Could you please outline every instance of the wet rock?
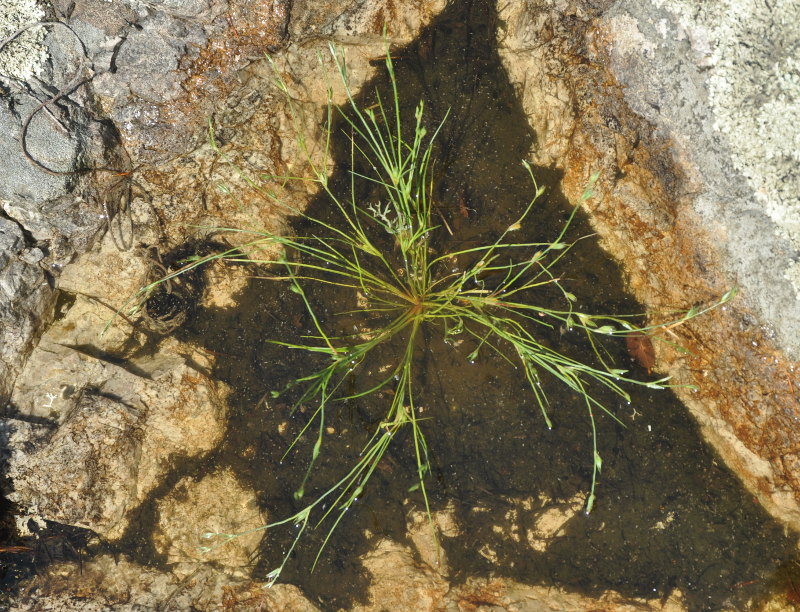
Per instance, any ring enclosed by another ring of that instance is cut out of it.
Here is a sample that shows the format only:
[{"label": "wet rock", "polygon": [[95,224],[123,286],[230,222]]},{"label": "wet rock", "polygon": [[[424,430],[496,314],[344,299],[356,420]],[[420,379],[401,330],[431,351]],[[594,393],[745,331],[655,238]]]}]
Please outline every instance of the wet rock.
[{"label": "wet rock", "polygon": [[[21,417],[49,423],[56,429],[51,436],[27,440],[12,438],[8,472],[14,491],[8,496],[34,516],[91,529],[109,539],[118,538],[129,524],[128,512],[144,499],[169,469],[175,457],[198,457],[215,447],[222,438],[226,409],[220,395],[220,388],[177,357],[156,359],[132,368],[134,372],[77,350],[44,339],[33,353],[25,373],[18,381],[12,400]],[[13,427],[16,419],[9,419],[8,424]]]},{"label": "wet rock", "polygon": [[[381,20],[390,17],[393,40],[404,41],[440,4],[411,3],[395,12],[393,5],[295,2],[288,20],[289,3],[177,1],[108,3],[78,0],[70,21],[88,44],[99,71],[108,70],[117,48],[116,72],[99,73],[94,86],[105,111],[115,119],[135,161],[160,161],[162,167],[141,169],[136,180],[148,193],[133,202],[153,210],[146,241],[185,236],[184,221],[238,219],[232,200],[214,194],[218,168],[204,143],[206,117],[214,114],[233,150],[245,148],[244,158],[258,168],[281,171],[292,160],[292,139],[276,97],[260,90],[270,74],[261,64],[240,70],[265,49],[282,46],[287,25],[297,46],[277,60],[315,122],[325,98],[325,73],[318,66],[311,40],[322,35],[361,45],[351,49],[354,88],[373,72],[367,60],[382,54]],[[697,219],[673,203],[687,195],[674,187],[681,182],[663,171],[668,155],[656,152],[648,126],[629,116],[617,89],[605,103],[607,55],[577,56],[584,41],[602,46],[605,29],[590,30],[607,2],[508,3],[503,18],[507,63],[539,135],[536,162],[565,169],[568,195],[578,196],[592,170],[603,169],[600,187],[606,203],[593,209],[595,220],[611,251],[631,261],[631,286],[648,306],[671,308],[709,299],[729,286],[729,280],[706,272],[716,264],[712,249],[692,247]],[[203,452],[221,440],[218,393],[198,371],[168,357],[123,368],[80,352],[49,345],[19,387],[14,403],[24,414],[61,424],[64,443],[80,423],[102,434],[104,425],[80,420],[76,397],[100,397],[105,402],[99,411],[141,435],[135,490],[111,488],[111,503],[94,519],[88,507],[79,518],[113,538],[124,521],[113,522],[120,506],[142,499],[165,472],[173,454]],[[509,582],[472,579],[455,588],[442,578],[432,548],[415,535],[415,551],[387,542],[367,557],[367,568],[377,580],[370,594],[373,608],[466,609],[492,605],[500,609],[682,609],[677,602],[627,601],[611,593],[598,600]],[[164,609],[218,609],[221,603],[299,609],[314,606],[300,599],[272,600],[271,592],[228,590],[221,572],[193,565],[191,535],[163,536],[164,548],[175,562],[193,569],[180,573],[183,581],[122,562],[130,579],[114,577],[113,562],[106,557],[90,568],[83,583],[75,568],[64,569],[63,609],[74,609],[87,594],[120,606],[146,606]],[[98,346],[91,329],[103,320],[103,308],[77,294],[81,290],[116,306],[144,264],[133,257],[130,262],[108,245],[65,274],[63,286],[74,292],[77,304],[57,327],[69,344]],[[710,328],[691,327],[701,359],[676,364],[718,392],[731,390],[730,380],[715,381],[709,372],[723,364],[734,364],[750,384],[764,372],[755,353],[752,362],[730,356],[759,337],[740,333],[744,319],[730,314]],[[793,454],[763,458],[758,477],[769,495],[782,490],[791,508]],[[511,534],[537,548],[552,540],[574,508],[543,508],[540,520]],[[748,405],[736,391],[724,401],[704,395],[709,426],[741,444],[727,418],[731,408],[745,409],[769,395],[760,390]],[[19,466],[56,435],[51,428],[15,421],[13,444]],[[165,532],[179,525],[181,493],[193,500],[206,499],[205,486],[185,480],[159,505],[166,518]],[[275,212],[255,198],[251,203],[259,226],[273,228],[281,222]],[[33,501],[43,495],[50,505],[64,491],[40,492],[31,485],[24,494]],[[774,389],[784,363],[771,363],[763,387]],[[38,239],[48,240],[48,223],[26,216]],[[224,486],[247,506],[251,498],[230,481]],[[78,281],[82,275],[96,277],[102,286],[97,292]],[[785,384],[778,399],[791,419],[790,395]],[[135,270],[115,295],[113,283],[133,266]],[[760,256],[767,257],[783,243],[765,243]],[[122,345],[127,334],[120,332],[105,348]],[[159,61],[162,74],[147,73],[152,59]],[[213,404],[211,424],[201,407]],[[171,159],[197,147],[191,158]],[[155,413],[153,406],[164,402],[171,407]],[[705,346],[722,347],[706,358]],[[776,453],[793,447],[780,441]],[[148,57],[151,49],[161,49],[158,58]],[[677,237],[669,233],[676,227],[686,234]],[[676,261],[695,267],[676,269]],[[33,246],[24,257],[36,259]],[[21,245],[17,234],[7,243]],[[129,583],[140,579],[146,590]],[[9,207],[20,218],[28,213]],[[425,520],[412,522],[425,531]],[[758,228],[765,215],[756,214]]]},{"label": "wet rock", "polygon": [[411,551],[403,545],[386,540],[380,543],[377,548],[364,557],[365,569],[373,576],[373,583],[369,591],[369,604],[354,606],[353,610],[414,610],[420,612],[433,612],[439,610],[490,610],[514,612],[529,610],[576,612],[601,609],[610,612],[636,612],[645,610],[679,612],[687,609],[680,591],[675,591],[664,601],[626,598],[610,590],[596,597],[589,597],[548,586],[532,586],[502,578],[491,579],[471,577],[461,584],[453,585],[427,565],[417,564]]},{"label": "wet rock", "polygon": [[446,509],[433,513],[431,518],[427,513],[422,511],[410,511],[407,518],[408,535],[422,561],[443,576],[447,576],[449,572],[447,556],[439,541],[441,537],[452,538],[458,537],[459,529],[454,515],[455,509],[451,503]]},{"label": "wet rock", "polygon": [[353,607],[355,611],[386,609],[430,611],[442,608],[450,587],[443,577],[428,566],[420,566],[416,564],[411,549],[400,544],[385,540],[363,558],[364,569],[372,575],[372,583],[369,592],[369,604]]},{"label": "wet rock", "polygon": [[471,579],[450,595],[452,609],[464,610],[479,609],[488,609],[512,612],[531,610],[537,611],[582,612],[589,610],[601,610],[609,612],[626,612],[649,611],[680,612],[688,610],[681,593],[676,590],[663,600],[654,599],[650,600],[626,598],[612,591],[605,592],[597,597],[590,597],[558,589],[547,587],[526,585],[509,580],[497,579]]},{"label": "wet rock", "polygon": [[45,580],[32,580],[22,591],[8,609],[16,612],[33,611],[100,611],[112,609],[119,612],[139,612],[143,610],[179,611],[190,610],[204,611],[233,610],[244,612],[267,610],[290,610],[300,612],[312,612],[318,610],[295,586],[278,584],[268,590],[250,580],[228,576],[210,565],[199,566],[189,576],[180,576],[139,565],[123,557],[101,556],[81,565],[57,565],[49,568]]},{"label": "wet rock", "polygon": [[[264,534],[259,528],[266,524],[266,518],[259,509],[254,491],[243,488],[231,470],[225,469],[207,475],[198,481],[188,477],[184,478],[164,497],[158,501],[159,524],[153,539],[158,552],[166,556],[167,564],[181,564],[177,572],[187,574],[195,570],[198,564],[213,563],[232,568],[244,568],[251,564]],[[249,532],[239,537],[228,539],[225,535]]]},{"label": "wet rock", "polygon": [[511,525],[511,529],[505,536],[511,540],[518,542],[524,541],[536,552],[545,552],[553,542],[565,535],[564,526],[585,508],[586,498],[586,493],[578,493],[573,498],[559,503],[555,503],[545,496],[541,496],[537,499],[508,500],[510,508],[504,518],[504,524]]}]

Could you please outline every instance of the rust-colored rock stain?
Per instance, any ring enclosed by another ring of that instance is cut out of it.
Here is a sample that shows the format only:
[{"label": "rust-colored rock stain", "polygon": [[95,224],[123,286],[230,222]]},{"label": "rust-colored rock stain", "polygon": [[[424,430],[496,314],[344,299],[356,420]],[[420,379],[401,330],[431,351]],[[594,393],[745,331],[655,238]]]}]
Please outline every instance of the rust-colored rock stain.
[{"label": "rust-colored rock stain", "polygon": [[[669,312],[714,302],[735,284],[735,279],[726,277],[716,245],[726,238],[722,229],[703,223],[692,209],[692,196],[703,187],[692,180],[691,169],[673,155],[672,143],[653,135],[653,127],[626,106],[623,89],[610,72],[609,51],[613,42],[598,22],[561,19],[541,26],[549,39],[540,53],[545,57],[559,57],[559,63],[545,69],[535,88],[569,91],[568,113],[559,115],[567,124],[550,137],[546,118],[532,126],[542,137],[535,152],[545,164],[556,152],[563,172],[562,189],[570,201],[578,201],[594,171],[601,174],[594,190],[597,195],[584,205],[605,249],[625,266],[629,289],[651,314],[652,323],[670,321]],[[800,530],[800,445],[797,434],[800,424],[797,365],[775,347],[768,332],[747,309],[747,295],[741,293],[734,301],[705,315],[670,329],[670,342],[660,346],[658,368],[672,375],[677,393],[699,421],[707,438],[769,512]],[[656,366],[654,351],[642,338],[629,337],[626,345],[633,359],[648,369]],[[566,132],[570,141],[565,148],[562,140]]]}]

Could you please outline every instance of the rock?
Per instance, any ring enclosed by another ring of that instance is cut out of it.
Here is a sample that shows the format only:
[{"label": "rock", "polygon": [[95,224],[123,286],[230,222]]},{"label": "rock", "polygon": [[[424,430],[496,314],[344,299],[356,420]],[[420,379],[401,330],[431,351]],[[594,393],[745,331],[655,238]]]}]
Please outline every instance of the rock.
[{"label": "rock", "polygon": [[[106,27],[107,40],[89,51],[91,56],[99,58],[113,36],[121,43],[112,69],[109,64],[94,80],[92,87],[106,113],[119,127],[127,149],[135,161],[163,162],[188,153],[207,141],[207,120],[237,89],[238,71],[267,51],[279,48],[283,41],[289,12],[286,0],[267,3],[254,0],[230,3],[225,0],[164,0],[149,4],[149,10],[137,12],[136,29],[129,25],[119,30]],[[105,24],[108,19],[96,17],[104,12],[97,8],[94,12],[74,11],[73,23],[78,28],[88,19]]]},{"label": "rock", "polygon": [[110,231],[92,250],[76,257],[74,264],[66,267],[59,278],[59,288],[63,300],[69,304],[48,329],[48,335],[56,343],[71,346],[90,346],[97,350],[112,354],[123,355],[134,346],[144,341],[141,331],[142,326],[134,326],[127,316],[136,304],[135,297],[140,288],[147,284],[151,264],[142,250],[121,251],[117,245],[121,240],[130,240],[133,233],[138,237],[149,237],[139,224],[119,226],[115,225],[114,235]]},{"label": "rock", "polygon": [[[180,85],[181,75],[177,72],[180,49],[175,38],[168,39],[154,30],[158,27],[145,22],[142,29],[131,32],[120,47],[116,62],[117,66],[126,76],[127,85],[133,95],[149,101],[161,103],[170,101],[181,94]],[[205,42],[198,32],[190,42],[201,44]],[[160,78],[153,79],[154,74],[159,74]]]},{"label": "rock", "polygon": [[650,600],[626,598],[613,591],[607,591],[596,597],[590,597],[551,587],[525,585],[512,580],[498,579],[470,579],[449,595],[452,609],[463,610],[483,609],[513,612],[531,611],[542,612],[583,612],[589,610],[602,610],[606,612],[633,612],[646,611],[681,612],[688,609],[679,590],[673,592],[664,600],[654,599]]},{"label": "rock", "polygon": [[35,251],[25,244],[23,232],[17,223],[0,217],[0,406],[5,405],[10,395],[14,381],[22,369],[25,358],[33,348],[35,339],[48,321],[56,296],[43,270],[35,263],[25,262],[25,256]]},{"label": "rock", "polygon": [[454,507],[452,503],[443,510],[433,513],[431,518],[426,512],[417,510],[409,512],[407,519],[407,526],[409,537],[422,561],[443,576],[447,576],[449,572],[447,557],[438,540],[441,537],[454,538],[459,535],[459,528],[454,516]]},{"label": "rock", "polygon": [[8,497],[26,508],[28,514],[53,521],[91,529],[99,533],[108,533],[125,524],[124,517],[136,498],[138,460],[141,453],[144,417],[142,410],[107,397],[87,391],[79,391],[73,408],[65,417],[61,426],[50,435],[26,441],[34,447],[27,453],[14,437],[15,448],[9,461],[8,477],[12,480],[15,491]]},{"label": "rock", "polygon": [[[44,30],[35,28],[22,33],[12,42],[6,45],[0,53],[0,80],[11,78],[24,81],[40,73],[46,58],[46,50],[43,42],[45,34]],[[24,26],[42,20],[45,16],[45,12],[40,4],[35,0],[8,0],[5,4],[5,9],[0,16],[0,43]]]},{"label": "rock", "polygon": [[450,586],[443,577],[428,566],[420,566],[416,564],[411,549],[389,540],[382,540],[377,547],[363,558],[364,569],[373,577],[368,595],[370,604],[354,606],[353,611],[380,610],[384,609],[426,611],[442,609]]},{"label": "rock", "polygon": [[25,586],[7,610],[17,612],[71,611],[98,612],[112,609],[118,612],[140,612],[146,610],[160,610],[164,612],[234,610],[241,612],[268,610],[288,610],[300,612],[313,612],[318,610],[295,586],[279,584],[265,590],[262,584],[247,579],[228,576],[211,565],[198,566],[189,576],[178,576],[134,563],[123,556],[118,559],[107,554],[85,562],[81,566],[65,564],[53,566],[48,570],[46,580],[33,580]]},{"label": "rock", "polygon": [[[694,206],[705,226],[724,227],[729,239],[716,244],[724,253],[721,263],[731,276],[735,276],[763,320],[773,326],[781,342],[796,358],[800,356],[800,343],[796,331],[800,318],[800,278],[796,262],[800,247],[800,206],[796,203],[800,182],[800,82],[796,74],[797,55],[789,51],[800,34],[800,5],[783,0],[762,11],[749,2],[732,2],[727,7],[707,6],[693,14],[684,0],[663,2],[620,2],[602,18],[611,36],[619,42],[609,53],[610,67],[625,90],[625,99],[632,109],[655,125],[659,133],[674,140],[675,150],[703,190]],[[767,257],[771,266],[762,266]]]},{"label": "rock", "polygon": [[[63,26],[36,26],[0,50],[0,80],[7,92],[0,103],[0,146],[4,152],[0,190],[0,274],[2,281],[0,296],[0,402],[5,403],[14,380],[44,327],[51,319],[55,295],[53,291],[54,278],[76,253],[87,250],[104,227],[119,198],[119,188],[109,176],[94,181],[83,171],[90,166],[122,168],[122,161],[116,151],[113,127],[95,120],[91,113],[92,105],[77,86],[79,81],[90,77],[90,68],[73,33]],[[42,19],[44,15],[35,2],[16,0],[0,18],[0,41],[20,27]],[[42,107],[41,101],[54,97],[61,88],[65,93],[58,103]]]},{"label": "rock", "polygon": [[[553,542],[565,535],[563,527],[585,508],[586,498],[586,493],[578,493],[571,498],[560,503],[555,503],[545,495],[537,498],[515,499],[507,499],[508,508],[502,523],[510,526],[505,529],[498,527],[504,538],[509,541],[527,543],[533,551],[541,553],[546,551]],[[489,558],[496,558],[496,554],[487,547],[485,554]],[[474,511],[485,510],[477,507]]]},{"label": "rock", "polygon": [[[628,263],[631,288],[649,309],[660,310],[707,302],[730,287],[734,276],[744,279],[756,320],[740,305],[673,331],[698,357],[657,356],[661,367],[671,367],[678,382],[701,383],[698,394],[683,394],[730,465],[738,465],[752,490],[788,522],[800,526],[795,369],[774,349],[766,323],[774,323],[784,343],[795,325],[793,260],[797,258],[793,210],[783,205],[794,190],[793,133],[777,145],[778,163],[771,163],[760,142],[747,156],[755,118],[791,115],[794,90],[786,86],[784,100],[767,99],[753,116],[743,115],[737,95],[728,96],[730,70],[740,58],[733,42],[748,22],[713,5],[690,14],[679,0],[640,2],[560,1],[503,4],[501,10],[502,55],[539,139],[531,159],[564,172],[565,194],[576,202],[591,172],[602,170],[598,198],[586,206],[609,251]],[[132,208],[149,209],[149,227],[138,227],[135,239],[153,244],[184,239],[198,221],[235,226],[252,213],[258,227],[277,228],[284,221],[258,196],[242,195],[244,214],[211,186],[226,174],[206,146],[205,118],[212,116],[233,151],[257,170],[282,172],[293,160],[287,113],[266,83],[273,73],[254,59],[271,50],[313,126],[326,95],[325,72],[316,61],[316,38],[329,36],[350,46],[354,89],[374,72],[368,60],[382,54],[381,25],[389,20],[391,42],[408,42],[443,2],[369,3],[239,0],[128,0],[111,5],[100,0],[78,0],[68,21],[82,37],[97,74],[92,86],[103,110],[116,123],[136,168]],[[172,456],[200,456],[221,441],[224,413],[218,388],[181,359],[165,356],[121,366],[92,356],[124,344],[127,330],[100,342],[91,338],[105,311],[96,298],[115,306],[145,268],[143,260],[117,253],[108,241],[57,280],[75,296],[75,306],[54,328],[63,342],[82,347],[83,353],[45,340],[17,385],[13,402],[24,418],[49,422],[51,426],[8,420],[19,499],[42,512],[87,525],[113,540],[125,529],[127,510],[144,500],[168,471]],[[226,530],[227,508],[206,508],[204,500],[220,494],[255,512],[252,494],[238,487],[234,475],[222,471],[193,482],[185,477],[160,501],[160,545],[183,580],[122,562],[129,578],[119,578],[107,556],[88,566],[85,581],[74,568],[62,567],[64,592],[51,605],[78,606],[87,593],[114,606],[213,609],[229,605],[315,609],[301,598],[270,599],[272,592],[241,590],[193,556],[192,527],[179,524],[188,507],[208,514],[192,519]],[[75,177],[39,175],[18,162],[0,206],[16,223],[0,217],[0,276],[16,296],[49,280],[38,265],[62,265],[89,247],[106,222],[104,203],[121,201],[114,190],[100,198]],[[373,578],[370,608],[442,609],[682,609],[680,593],[665,602],[625,599],[611,592],[595,600],[553,589],[475,578],[455,587],[442,577],[447,568],[424,537],[428,519],[410,518],[414,549],[386,541],[365,558]],[[113,131],[87,133],[77,96],[63,111],[67,132],[53,135],[52,161],[68,169],[87,142],[111,142]],[[518,525],[507,535],[540,551],[556,537],[581,500],[552,509],[544,500],[528,500],[541,511],[531,525]],[[6,357],[10,380],[0,368],[0,385],[11,386],[48,308],[34,306],[0,331],[24,347]],[[66,483],[40,473],[76,457],[88,463],[103,499],[93,499],[87,478],[68,463]],[[47,119],[42,114],[31,127],[31,144],[39,154],[48,153]],[[792,7],[783,2],[772,17],[748,14],[755,24],[776,27]],[[775,82],[791,84],[791,57],[771,66]],[[756,59],[769,59],[770,36],[757,34]],[[8,112],[3,133],[14,134],[25,114]],[[51,49],[54,66],[68,66],[72,51]],[[71,489],[86,491],[86,500],[70,498],[65,510],[55,506]],[[111,457],[92,441],[102,438],[125,453]],[[232,555],[230,566],[242,566],[254,542]],[[753,93],[757,83],[739,83],[732,91]],[[769,139],[786,136],[788,129],[769,128]],[[30,111],[35,104],[21,96],[16,108]],[[797,21],[788,19],[780,31],[786,39]],[[435,518],[441,530],[449,530],[446,514]],[[71,455],[66,450],[73,439],[83,445]],[[111,482],[114,469],[131,481]],[[288,29],[293,46],[284,53]],[[763,265],[780,257],[781,267]]]},{"label": "rock", "polygon": [[73,349],[45,340],[34,351],[24,375],[18,381],[12,400],[21,417],[53,423],[57,428],[49,439],[12,440],[8,471],[14,490],[8,497],[33,514],[51,520],[88,528],[109,539],[118,538],[128,526],[128,512],[142,501],[169,470],[174,456],[198,457],[214,448],[223,437],[226,408],[220,396],[221,388],[176,357],[161,357],[143,364],[132,372]]},{"label": "rock", "polygon": [[[666,2],[567,2],[563,6],[511,4],[501,6],[500,54],[512,82],[521,83],[519,94],[538,141],[529,156],[534,163],[563,170],[562,188],[569,199],[577,203],[592,173],[600,172],[593,199],[583,205],[606,250],[625,266],[630,290],[649,313],[663,313],[700,304],[709,305],[738,283],[741,289],[736,299],[725,307],[669,330],[669,341],[656,343],[656,369],[670,373],[677,392],[703,426],[703,433],[771,514],[800,530],[800,450],[796,445],[798,372],[794,362],[798,355],[797,327],[800,308],[791,279],[800,248],[792,239],[796,202],[786,198],[786,185],[795,194],[800,186],[797,164],[788,162],[797,122],[782,132],[784,141],[774,147],[775,163],[767,162],[758,128],[766,116],[796,97],[798,89],[793,83],[779,94],[773,84],[787,75],[787,57],[774,42],[795,36],[797,3],[781,2],[772,9],[757,10],[746,1],[689,12],[687,3],[678,0]],[[747,91],[760,103],[741,105],[739,93]],[[760,141],[748,151],[743,142]],[[755,77],[749,65],[760,65]],[[668,348],[677,341],[682,351]]]},{"label": "rock", "polygon": [[350,44],[356,47],[366,44],[378,44],[383,47],[383,29],[385,23],[389,40],[393,43],[402,44],[411,41],[423,27],[442,11],[446,3],[441,0],[412,0],[404,3],[402,9],[389,2],[378,2],[355,4],[346,0],[336,0],[323,4],[309,0],[300,0],[293,3],[290,25],[291,39],[297,43],[303,43],[310,38],[320,38],[334,40],[341,44]]},{"label": "rock", "polygon": [[610,612],[664,611],[679,612],[687,609],[680,592],[676,591],[663,601],[627,598],[613,591],[604,592],[597,597],[589,597],[550,586],[527,585],[505,578],[481,578],[471,577],[461,584],[452,585],[427,565],[418,565],[409,549],[400,544],[384,540],[364,558],[365,569],[372,575],[373,581],[369,591],[369,604],[355,606],[352,610],[413,610],[417,612],[432,612],[440,610],[487,610],[515,612],[536,611],[583,612],[587,610],[602,610]]},{"label": "rock", "polygon": [[[199,482],[189,477],[181,479],[171,491],[157,502],[159,521],[154,540],[157,551],[166,556],[167,564],[182,564],[179,571],[184,574],[195,570],[198,564],[213,563],[232,568],[242,568],[250,566],[265,532],[258,529],[267,523],[266,518],[259,509],[254,491],[243,489],[231,469],[224,469],[204,476]],[[224,535],[250,532],[231,540]]]}]

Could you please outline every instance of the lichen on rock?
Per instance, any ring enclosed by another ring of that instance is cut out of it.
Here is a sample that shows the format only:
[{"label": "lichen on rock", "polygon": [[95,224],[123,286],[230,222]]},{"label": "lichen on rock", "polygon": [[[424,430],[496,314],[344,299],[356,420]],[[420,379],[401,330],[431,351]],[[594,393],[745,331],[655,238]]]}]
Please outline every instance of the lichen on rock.
[{"label": "lichen on rock", "polygon": [[[0,54],[0,83],[9,77],[23,81],[40,74],[47,55],[46,48],[43,42],[46,32],[41,28],[35,27],[21,33],[12,41],[7,44]],[[20,29],[40,21],[45,17],[45,12],[39,0],[4,0],[4,7],[0,15],[0,45]]]}]

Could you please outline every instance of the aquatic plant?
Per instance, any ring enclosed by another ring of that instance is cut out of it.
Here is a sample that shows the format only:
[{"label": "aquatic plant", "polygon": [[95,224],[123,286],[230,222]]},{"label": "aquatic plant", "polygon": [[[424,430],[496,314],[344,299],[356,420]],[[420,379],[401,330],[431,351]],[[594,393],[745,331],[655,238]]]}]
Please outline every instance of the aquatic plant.
[{"label": "aquatic plant", "polygon": [[[550,376],[573,391],[584,404],[592,435],[592,480],[585,511],[593,509],[598,474],[602,466],[595,421],[597,410],[619,420],[597,397],[596,388],[602,387],[627,400],[625,385],[640,385],[655,389],[669,387],[668,378],[640,381],[612,363],[602,343],[610,338],[640,335],[654,329],[635,325],[636,316],[600,315],[580,311],[575,298],[554,270],[575,242],[567,240],[568,230],[581,204],[591,197],[594,175],[557,236],[548,242],[520,242],[513,239],[534,214],[543,193],[528,162],[522,162],[530,175],[533,196],[515,220],[490,242],[439,253],[435,238],[442,224],[434,200],[433,145],[446,118],[430,132],[425,126],[423,101],[418,104],[410,128],[404,124],[392,60],[387,48],[386,64],[392,93],[387,101],[376,91],[376,104],[362,108],[351,91],[343,52],[331,45],[330,52],[348,101],[341,109],[328,100],[322,157],[312,155],[301,128],[301,114],[281,76],[275,82],[285,96],[297,132],[297,143],[309,172],[304,176],[248,176],[237,168],[245,182],[287,213],[304,220],[302,235],[278,235],[265,231],[251,231],[253,239],[234,249],[195,259],[160,282],[217,259],[271,266],[270,277],[287,284],[305,305],[315,332],[296,343],[280,342],[286,348],[323,357],[325,366],[292,381],[286,388],[272,391],[274,399],[291,391],[298,394],[294,407],[311,406],[309,418],[287,453],[306,435],[315,435],[307,471],[294,496],[300,501],[322,451],[330,408],[334,402],[373,396],[382,390],[391,390],[390,406],[347,472],[295,514],[261,528],[294,525],[298,531],[280,566],[268,574],[269,585],[277,579],[306,528],[331,523],[318,556],[350,506],[362,495],[383,456],[401,430],[409,431],[416,463],[417,488],[430,515],[426,476],[430,470],[429,451],[418,406],[413,365],[423,326],[431,326],[448,339],[471,337],[475,347],[466,359],[474,362],[484,350],[495,353],[523,373],[545,426],[552,427],[543,379]],[[320,317],[307,293],[315,283],[352,292],[359,305],[356,314],[370,315],[363,329],[351,335],[332,334],[333,322]],[[313,181],[333,206],[335,221],[300,210],[266,187],[270,182]],[[378,347],[392,340],[404,346],[396,358],[367,389],[348,391],[346,383]],[[343,196],[330,180],[330,146],[337,114],[350,149],[349,193]],[[543,328],[573,330],[584,334],[593,352],[592,362],[583,362],[550,348],[541,338]],[[676,325],[732,298],[729,291],[717,303],[684,311],[664,325]],[[380,191],[379,201],[362,201],[357,184],[368,183]],[[559,309],[536,302],[546,289],[560,296]],[[207,533],[215,548],[241,534]],[[159,284],[154,282],[143,290],[143,298]],[[211,129],[211,146],[222,155]],[[254,253],[276,252],[278,256],[262,257]]]}]

